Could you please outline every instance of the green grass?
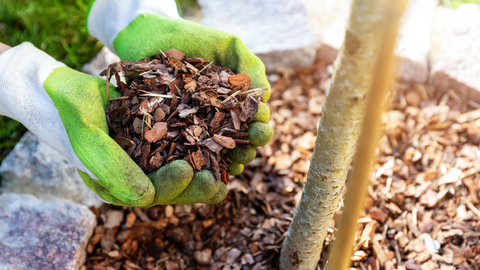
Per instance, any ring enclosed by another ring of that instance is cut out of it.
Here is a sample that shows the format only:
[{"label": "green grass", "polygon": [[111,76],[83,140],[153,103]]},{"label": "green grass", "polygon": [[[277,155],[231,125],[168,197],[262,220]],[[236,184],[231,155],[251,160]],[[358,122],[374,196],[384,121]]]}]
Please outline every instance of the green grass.
[{"label": "green grass", "polygon": [[[85,18],[89,1],[83,0],[0,0],[0,42],[14,46],[26,41],[33,43],[36,47],[43,50],[56,59],[75,69],[80,70],[83,64],[91,59],[101,48],[102,44],[95,39],[88,36],[85,26]],[[26,130],[21,124],[8,118],[0,116],[0,163]]]},{"label": "green grass", "polygon": [[468,3],[479,4],[480,4],[480,0],[440,0],[440,2],[441,4],[450,8],[458,8],[460,4]]}]

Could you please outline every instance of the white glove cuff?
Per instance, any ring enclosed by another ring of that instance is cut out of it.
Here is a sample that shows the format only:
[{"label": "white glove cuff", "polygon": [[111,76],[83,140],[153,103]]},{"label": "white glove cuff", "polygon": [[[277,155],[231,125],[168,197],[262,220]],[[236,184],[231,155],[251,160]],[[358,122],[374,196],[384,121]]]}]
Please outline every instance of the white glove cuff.
[{"label": "white glove cuff", "polygon": [[57,61],[44,52],[38,49],[30,43],[24,43],[0,53],[0,115],[5,115],[20,122],[40,139],[71,161],[78,169],[89,174],[92,178],[97,179],[84,165],[78,158],[74,152],[67,133],[59,114],[58,110],[44,88],[44,83],[50,75],[54,69],[65,66],[63,63]]},{"label": "white glove cuff", "polygon": [[124,29],[141,14],[146,13],[151,13],[179,19],[181,18],[178,13],[175,1],[173,0],[96,0],[92,6],[87,21],[87,26],[91,35],[96,38],[112,51],[115,52],[113,45],[113,41],[117,37],[118,33]]},{"label": "white glove cuff", "polygon": [[[54,106],[52,101],[48,95],[43,89],[43,84],[54,69],[59,67],[66,66],[62,63],[57,61],[50,56],[34,47],[31,43],[24,43],[7,50],[0,55],[0,114],[7,116],[21,122],[34,133],[35,125],[35,121],[40,122],[44,121],[38,115],[37,111],[32,108],[36,104],[48,104],[48,107]],[[51,120],[49,116],[45,120]],[[25,123],[21,120],[27,120]],[[31,113],[26,114],[27,111]]]}]

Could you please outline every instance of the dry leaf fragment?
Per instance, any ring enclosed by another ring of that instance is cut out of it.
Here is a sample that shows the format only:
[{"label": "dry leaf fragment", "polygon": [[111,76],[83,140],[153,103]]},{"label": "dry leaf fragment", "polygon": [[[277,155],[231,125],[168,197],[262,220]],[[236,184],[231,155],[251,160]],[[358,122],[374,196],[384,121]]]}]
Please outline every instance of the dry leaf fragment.
[{"label": "dry leaf fragment", "polygon": [[326,97],[324,96],[317,96],[312,98],[311,98],[308,103],[308,111],[312,114],[320,114],[322,113],[323,105],[325,101]]},{"label": "dry leaf fragment", "polygon": [[[100,242],[102,253],[107,254],[110,252],[114,244],[115,240],[114,233],[112,229],[108,229],[107,231],[106,229],[106,233],[103,237]],[[122,214],[123,216],[123,213]]]}]

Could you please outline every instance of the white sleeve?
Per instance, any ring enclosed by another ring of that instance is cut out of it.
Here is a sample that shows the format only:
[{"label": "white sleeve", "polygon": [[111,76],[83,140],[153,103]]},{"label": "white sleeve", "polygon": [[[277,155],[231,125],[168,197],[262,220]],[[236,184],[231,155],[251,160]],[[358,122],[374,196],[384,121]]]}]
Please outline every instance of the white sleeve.
[{"label": "white sleeve", "polygon": [[130,23],[140,15],[144,13],[151,13],[179,19],[181,19],[178,13],[175,0],[96,0],[93,4],[88,15],[87,22],[88,30],[92,36],[96,38],[112,51],[115,52],[113,45],[113,43],[119,32],[126,28]]},{"label": "white sleeve", "polygon": [[93,179],[97,179],[84,165],[78,158],[75,153],[71,144],[67,133],[58,111],[50,97],[44,88],[44,83],[50,75],[54,69],[65,66],[63,63],[59,62],[44,52],[38,49],[30,43],[27,42],[9,49],[0,54],[0,114],[9,117],[18,121],[43,141],[71,161],[78,169],[89,174]]}]

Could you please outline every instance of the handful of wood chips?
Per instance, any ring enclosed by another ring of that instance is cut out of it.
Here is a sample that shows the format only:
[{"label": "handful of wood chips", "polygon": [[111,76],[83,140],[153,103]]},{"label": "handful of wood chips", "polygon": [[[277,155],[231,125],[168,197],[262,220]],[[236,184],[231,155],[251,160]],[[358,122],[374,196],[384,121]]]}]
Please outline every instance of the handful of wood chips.
[{"label": "handful of wood chips", "polygon": [[[186,58],[182,51],[171,49],[149,58],[136,61],[122,61],[112,64],[99,75],[107,77],[107,97],[109,93],[109,81],[114,75],[118,85],[116,90],[123,95],[110,100],[106,113],[109,127],[116,135],[115,140],[142,169],[145,173],[149,173],[172,161],[182,159],[190,163],[196,172],[205,169],[211,170],[217,180],[228,183],[228,165],[231,161],[228,155],[229,150],[238,147],[249,147],[249,140],[244,139],[248,134],[248,124],[257,113],[262,94],[267,88],[252,89],[250,77],[244,73],[236,74],[227,68],[216,66],[204,58]],[[121,73],[126,79],[127,83],[122,82]]]}]

